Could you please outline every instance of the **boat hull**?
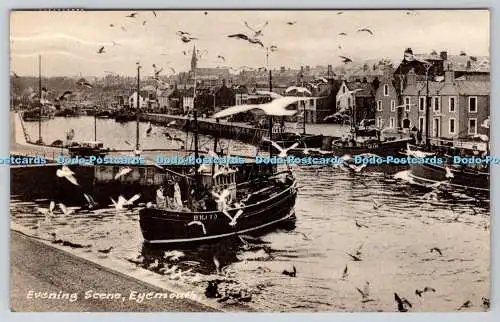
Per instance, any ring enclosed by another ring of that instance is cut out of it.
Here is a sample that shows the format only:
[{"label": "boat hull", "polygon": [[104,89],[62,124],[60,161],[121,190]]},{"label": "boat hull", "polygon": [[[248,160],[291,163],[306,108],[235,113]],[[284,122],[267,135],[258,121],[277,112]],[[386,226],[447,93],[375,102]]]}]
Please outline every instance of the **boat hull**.
[{"label": "boat hull", "polygon": [[[177,212],[154,208],[145,208],[139,211],[141,230],[146,243],[155,244],[192,243],[210,241],[237,235],[255,232],[278,225],[294,218],[293,208],[295,204],[297,192],[294,183],[276,195],[264,201],[241,208],[245,212],[237,219],[236,224],[231,225],[230,220],[226,215],[219,211],[197,213],[193,212]],[[228,211],[231,216],[235,215],[238,209],[229,209]]]},{"label": "boat hull", "polygon": [[465,189],[475,189],[473,190],[488,192],[490,188],[490,173],[463,169],[450,169],[454,176],[451,178],[446,178],[446,170],[444,166],[432,164],[410,164],[410,168],[409,175],[415,184],[427,186],[436,182],[449,181],[449,185],[453,187]]}]

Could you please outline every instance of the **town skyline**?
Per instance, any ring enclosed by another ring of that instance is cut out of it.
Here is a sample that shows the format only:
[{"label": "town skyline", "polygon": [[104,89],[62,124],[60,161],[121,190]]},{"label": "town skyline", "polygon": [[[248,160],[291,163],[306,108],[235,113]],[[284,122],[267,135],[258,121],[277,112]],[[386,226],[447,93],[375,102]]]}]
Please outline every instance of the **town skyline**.
[{"label": "town skyline", "polygon": [[[140,76],[152,74],[152,63],[164,68],[163,77],[189,70],[193,45],[203,53],[197,67],[213,67],[236,68],[247,66],[254,68],[266,67],[266,50],[259,45],[239,39],[227,38],[229,34],[241,33],[252,35],[250,29],[245,26],[245,21],[254,29],[268,21],[259,37],[266,48],[275,45],[279,49],[269,55],[269,69],[278,69],[283,66],[294,70],[306,65],[312,66],[342,65],[340,56],[350,57],[354,63],[370,59],[383,58],[396,62],[400,61],[406,48],[411,47],[415,53],[428,53],[434,50],[458,55],[462,50],[469,55],[489,56],[490,23],[488,10],[411,10],[277,11],[84,11],[48,12],[20,11],[11,13],[11,71],[20,76],[36,76],[38,72],[38,55],[42,55],[42,73],[43,77],[68,76],[87,76],[102,77],[110,72],[125,76],[135,76],[137,60],[144,66]],[[175,32],[183,30],[197,39],[184,43]],[[105,48],[103,54],[96,53],[101,47]],[[125,17],[134,12],[138,13],[132,17]],[[359,32],[365,28],[372,32]]]}]

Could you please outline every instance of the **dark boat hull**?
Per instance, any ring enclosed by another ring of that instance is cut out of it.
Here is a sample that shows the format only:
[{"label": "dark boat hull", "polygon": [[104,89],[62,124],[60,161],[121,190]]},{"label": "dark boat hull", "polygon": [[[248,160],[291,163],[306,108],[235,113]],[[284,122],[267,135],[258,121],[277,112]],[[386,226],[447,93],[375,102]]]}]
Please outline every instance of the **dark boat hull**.
[{"label": "dark boat hull", "polygon": [[[274,134],[273,139],[276,143],[285,148],[288,148],[294,144],[299,142],[299,147],[310,148],[322,148],[324,135],[297,135],[293,133],[283,133],[281,134]],[[261,144],[262,147],[267,147],[271,144],[267,141],[263,141]],[[279,152],[274,146],[273,148],[273,152]]]},{"label": "dark boat hull", "polygon": [[[178,212],[154,208],[144,208],[139,212],[141,229],[145,242],[155,244],[192,243],[210,241],[237,235],[255,232],[283,223],[294,217],[294,208],[297,193],[294,183],[276,195],[264,201],[243,207],[244,212],[238,219],[236,224],[231,227],[229,218],[220,211],[198,213]],[[193,222],[199,222],[203,224],[204,228],[199,224],[187,225]],[[233,216],[237,210],[229,210],[230,215]]]},{"label": "dark boat hull", "polygon": [[473,190],[488,192],[490,188],[490,173],[463,169],[450,169],[454,176],[451,178],[446,178],[446,170],[444,166],[432,164],[410,164],[410,170],[409,175],[415,184],[427,186],[436,182],[449,181],[450,186],[463,189],[475,189]]}]

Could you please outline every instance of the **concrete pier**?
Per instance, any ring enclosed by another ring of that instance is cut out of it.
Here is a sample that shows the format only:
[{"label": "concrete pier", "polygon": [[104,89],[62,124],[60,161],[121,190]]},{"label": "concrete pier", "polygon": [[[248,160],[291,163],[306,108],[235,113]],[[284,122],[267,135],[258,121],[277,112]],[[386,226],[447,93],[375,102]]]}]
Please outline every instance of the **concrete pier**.
[{"label": "concrete pier", "polygon": [[[214,136],[216,135],[221,138],[237,140],[251,144],[260,144],[262,138],[268,135],[268,129],[260,129],[238,122],[228,122],[221,119],[218,123],[215,119],[201,118],[198,118],[198,130],[200,134],[210,135]],[[187,131],[193,131],[193,123],[187,117],[161,114],[141,114],[141,121],[149,121],[154,124],[165,125],[174,121],[177,122],[169,127]]]}]

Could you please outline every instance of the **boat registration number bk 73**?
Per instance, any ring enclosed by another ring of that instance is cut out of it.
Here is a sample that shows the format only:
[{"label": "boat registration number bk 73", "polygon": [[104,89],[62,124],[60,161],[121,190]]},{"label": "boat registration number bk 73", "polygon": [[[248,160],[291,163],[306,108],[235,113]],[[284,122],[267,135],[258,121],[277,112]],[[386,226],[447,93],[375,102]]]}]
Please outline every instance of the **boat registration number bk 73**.
[{"label": "boat registration number bk 73", "polygon": [[209,214],[203,215],[199,214],[201,215],[194,215],[193,221],[205,221],[216,220],[217,218],[217,214]]}]

